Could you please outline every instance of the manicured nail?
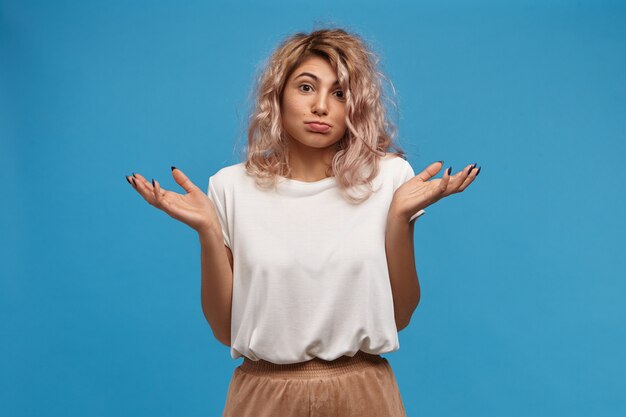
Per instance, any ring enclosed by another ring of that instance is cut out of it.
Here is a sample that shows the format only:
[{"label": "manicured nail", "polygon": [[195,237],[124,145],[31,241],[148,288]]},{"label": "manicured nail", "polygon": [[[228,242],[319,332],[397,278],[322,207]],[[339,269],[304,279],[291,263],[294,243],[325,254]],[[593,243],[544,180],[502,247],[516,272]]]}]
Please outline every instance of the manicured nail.
[{"label": "manicured nail", "polygon": [[448,169],[447,175],[450,175],[452,169],[451,165]]},{"label": "manicured nail", "polygon": [[134,178],[131,178],[132,181],[134,186],[136,187],[137,185]]},{"label": "manicured nail", "polygon": [[153,178],[152,181],[152,185],[155,186],[155,183]]},{"label": "manicured nail", "polygon": [[476,162],[472,165],[472,169],[476,167],[477,163]]},{"label": "manicured nail", "polygon": [[436,161],[442,164],[442,166],[444,161],[442,160],[438,161]]},{"label": "manicured nail", "polygon": [[171,169],[172,171],[177,168],[175,166],[171,166]]},{"label": "manicured nail", "polygon": [[476,175],[477,177],[479,173],[480,173],[481,167],[479,167],[477,172]]},{"label": "manicured nail", "polygon": [[133,171],[132,175],[135,179],[136,178],[135,174]]},{"label": "manicured nail", "polygon": [[126,179],[128,183],[132,185],[132,183],[128,177],[129,176],[125,176]]}]

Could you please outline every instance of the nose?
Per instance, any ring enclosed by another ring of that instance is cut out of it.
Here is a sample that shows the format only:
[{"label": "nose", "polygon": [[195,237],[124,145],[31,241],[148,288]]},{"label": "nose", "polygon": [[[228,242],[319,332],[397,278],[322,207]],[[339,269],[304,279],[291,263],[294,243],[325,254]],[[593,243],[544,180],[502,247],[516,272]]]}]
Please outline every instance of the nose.
[{"label": "nose", "polygon": [[317,95],[312,107],[312,112],[319,116],[328,114],[328,109],[326,101],[326,94],[324,93],[319,93],[321,94]]}]

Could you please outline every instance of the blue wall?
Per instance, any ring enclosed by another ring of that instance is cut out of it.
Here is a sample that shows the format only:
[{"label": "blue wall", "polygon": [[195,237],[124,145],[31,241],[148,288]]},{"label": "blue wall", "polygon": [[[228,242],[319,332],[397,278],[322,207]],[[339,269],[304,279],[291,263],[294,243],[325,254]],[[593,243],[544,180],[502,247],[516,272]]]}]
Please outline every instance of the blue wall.
[{"label": "blue wall", "polygon": [[134,171],[158,180],[165,188],[182,192],[171,176],[170,165],[178,166],[202,189],[217,169],[237,162],[245,139],[246,98],[260,63],[287,34],[333,23],[363,35],[381,56],[382,68],[394,83],[399,103],[399,140],[416,172],[440,158],[455,172],[473,161],[482,166],[481,174],[468,190],[432,205],[415,226],[416,259],[423,296],[409,327],[400,333],[401,350],[389,354],[409,416],[625,416],[626,332],[624,234],[625,170],[621,164],[626,147],[626,4],[622,1],[524,1],[308,2],[275,1],[219,6],[211,2],[0,1],[0,6],[0,155],[2,187],[0,210],[0,403],[5,416],[220,416],[233,368],[242,362],[231,360],[228,348],[215,340],[201,310],[199,241],[194,231],[145,203],[123,178]]}]

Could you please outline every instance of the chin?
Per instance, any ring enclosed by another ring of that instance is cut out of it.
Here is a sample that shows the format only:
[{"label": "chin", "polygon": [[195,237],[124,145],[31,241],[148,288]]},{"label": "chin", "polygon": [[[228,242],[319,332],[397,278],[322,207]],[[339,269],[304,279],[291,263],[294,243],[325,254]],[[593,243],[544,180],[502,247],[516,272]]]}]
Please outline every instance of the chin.
[{"label": "chin", "polygon": [[321,149],[330,147],[336,144],[339,140],[323,140],[318,141],[313,141],[299,142],[307,146]]},{"label": "chin", "polygon": [[326,148],[333,145],[341,139],[333,139],[326,135],[307,131],[302,134],[299,139],[294,137],[293,135],[288,135],[291,141],[296,142],[302,145],[314,148]]}]

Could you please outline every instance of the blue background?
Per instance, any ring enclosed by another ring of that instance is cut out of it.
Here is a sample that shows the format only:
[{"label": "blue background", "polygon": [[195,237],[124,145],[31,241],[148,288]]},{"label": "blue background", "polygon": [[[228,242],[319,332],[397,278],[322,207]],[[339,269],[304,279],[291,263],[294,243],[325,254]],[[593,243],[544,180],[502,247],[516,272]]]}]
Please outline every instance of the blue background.
[{"label": "blue background", "polygon": [[408,328],[400,332],[400,351],[385,355],[392,364],[409,416],[625,416],[626,336],[624,222],[623,215],[625,171],[621,164],[626,147],[626,4],[622,1],[490,1],[320,2],[267,1],[256,3],[85,1],[0,1],[0,7],[0,163],[2,168],[0,318],[0,404],[6,416],[220,416],[233,369],[242,362],[231,360],[228,348],[215,340],[200,308],[200,246],[195,231],[147,204],[123,178],[134,171],[160,181],[165,188],[182,192],[171,176],[170,165],[178,166],[202,189],[217,169],[237,162],[245,139],[247,99],[255,73],[280,40],[291,33],[334,24],[362,35],[381,57],[382,68],[393,82],[399,98],[399,140],[416,172],[440,158],[455,172],[476,161],[483,169],[469,189],[430,206],[415,227],[416,259],[423,297]]}]

